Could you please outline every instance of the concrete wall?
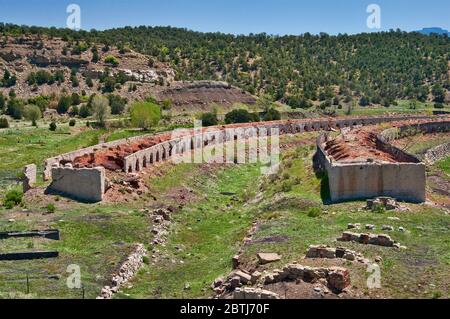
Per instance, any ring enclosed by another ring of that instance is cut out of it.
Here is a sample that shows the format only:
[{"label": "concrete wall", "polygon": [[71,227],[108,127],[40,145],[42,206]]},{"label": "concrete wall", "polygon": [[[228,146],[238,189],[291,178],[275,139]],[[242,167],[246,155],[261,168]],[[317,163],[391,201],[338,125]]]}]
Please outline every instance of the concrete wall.
[{"label": "concrete wall", "polygon": [[367,162],[355,163],[344,163],[334,162],[327,154],[322,145],[326,140],[328,136],[324,135],[317,140],[318,149],[314,159],[314,166],[316,170],[321,170],[326,171],[328,176],[331,201],[336,202],[373,198],[381,196],[389,196],[401,201],[420,203],[426,201],[426,165],[410,155],[392,147],[389,149],[404,159],[407,158],[413,161],[406,163],[371,163]]},{"label": "concrete wall", "polygon": [[105,168],[101,167],[90,169],[76,169],[67,167],[65,168],[52,168],[52,182],[48,189],[48,192],[52,192],[64,195],[74,199],[86,202],[98,202],[103,200],[103,196],[105,192]]},{"label": "concrete wall", "polygon": [[[265,122],[257,123],[255,127],[263,127],[269,130],[272,128],[280,128],[280,134],[293,134],[314,131],[324,131],[332,129],[351,128],[362,125],[371,125],[389,122],[399,121],[407,119],[415,120],[426,119],[431,119],[434,117],[426,116],[416,116],[412,117],[398,116],[392,117],[366,117],[346,118],[324,119],[308,119],[283,121]],[[67,162],[72,162],[75,158],[92,153],[99,150],[106,149],[144,139],[155,135],[150,134],[148,135],[140,136],[97,145],[47,159],[44,164],[44,181],[50,180],[52,168],[56,165],[63,165]],[[148,154],[147,149],[142,152],[133,158],[134,153],[128,158],[131,160],[125,163],[123,170],[128,172],[130,165],[136,167],[137,158],[143,162],[144,157],[142,153]],[[220,126],[216,130],[222,130],[228,126]],[[156,151],[152,148],[151,152],[157,155]],[[243,124],[243,127],[251,126]]]},{"label": "concrete wall", "polygon": [[401,201],[416,202],[424,202],[426,199],[426,189],[425,191],[426,180],[425,165],[422,163],[386,163],[381,164],[377,163],[355,164],[351,165],[335,163],[330,165],[327,170],[328,175],[331,199],[334,202],[350,200],[375,198],[381,196],[389,196]]}]

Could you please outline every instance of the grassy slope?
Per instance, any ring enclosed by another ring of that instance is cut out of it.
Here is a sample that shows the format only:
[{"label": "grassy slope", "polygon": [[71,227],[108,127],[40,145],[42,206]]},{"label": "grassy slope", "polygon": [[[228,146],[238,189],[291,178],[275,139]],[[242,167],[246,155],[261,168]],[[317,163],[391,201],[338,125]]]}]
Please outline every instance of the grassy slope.
[{"label": "grassy slope", "polygon": [[[151,181],[155,191],[160,192],[182,184],[192,186],[197,185],[196,192],[201,194],[201,198],[186,207],[174,217],[176,225],[170,235],[168,246],[160,250],[168,257],[156,266],[148,266],[144,268],[133,282],[133,288],[124,292],[135,298],[162,298],[205,297],[210,294],[208,287],[215,278],[229,270],[231,257],[235,254],[237,248],[235,244],[242,240],[253,218],[234,198],[238,201],[247,196],[247,192],[255,189],[260,171],[259,167],[255,165],[233,166],[220,171],[217,176],[208,174],[200,178],[201,171],[199,166],[184,164],[173,170],[155,184]],[[189,283],[190,290],[183,291],[185,283]],[[222,195],[221,192],[235,193],[235,196]],[[176,247],[182,247],[182,251],[178,252]]]},{"label": "grassy slope", "polygon": [[447,157],[447,158],[437,163],[438,167],[442,170],[449,175],[450,175],[450,157]]}]

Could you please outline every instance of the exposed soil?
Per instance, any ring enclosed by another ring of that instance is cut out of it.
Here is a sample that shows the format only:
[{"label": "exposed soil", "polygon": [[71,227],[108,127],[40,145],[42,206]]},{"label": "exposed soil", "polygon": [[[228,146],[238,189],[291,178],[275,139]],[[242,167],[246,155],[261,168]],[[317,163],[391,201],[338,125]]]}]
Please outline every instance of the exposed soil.
[{"label": "exposed soil", "polygon": [[[339,294],[336,294],[330,291],[324,286],[320,284],[315,284],[309,283],[302,281],[297,282],[283,282],[264,286],[264,289],[277,293],[282,299],[365,299],[368,297],[361,293],[363,292],[357,290],[353,288],[347,289],[343,292]],[[315,287],[317,290],[316,292]]]}]

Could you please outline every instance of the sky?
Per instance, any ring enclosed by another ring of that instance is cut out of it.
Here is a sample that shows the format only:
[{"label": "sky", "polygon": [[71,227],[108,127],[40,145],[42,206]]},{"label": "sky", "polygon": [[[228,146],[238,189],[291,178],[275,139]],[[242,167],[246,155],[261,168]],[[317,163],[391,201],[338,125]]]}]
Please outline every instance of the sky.
[{"label": "sky", "polygon": [[[298,35],[307,32],[315,34],[322,32],[332,34],[345,33],[352,34],[364,32],[384,31],[399,28],[406,31],[413,31],[428,27],[441,27],[450,31],[450,0],[281,0],[69,0],[0,0],[0,22],[30,25],[65,27],[68,14],[65,10],[69,4],[78,4],[81,9],[81,28],[85,30],[95,29],[102,30],[116,27],[145,25],[150,26],[168,26],[181,27],[204,32],[218,32],[238,34],[260,33],[277,34],[281,35],[288,34]],[[378,4],[381,10],[381,29],[371,29],[366,25],[370,13],[365,12],[369,4]]]}]

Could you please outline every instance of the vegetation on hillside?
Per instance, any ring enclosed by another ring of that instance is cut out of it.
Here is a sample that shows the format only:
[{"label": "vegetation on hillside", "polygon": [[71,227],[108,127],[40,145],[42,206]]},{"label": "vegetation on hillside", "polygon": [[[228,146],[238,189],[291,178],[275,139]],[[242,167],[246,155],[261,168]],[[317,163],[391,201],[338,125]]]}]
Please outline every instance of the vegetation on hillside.
[{"label": "vegetation on hillside", "polygon": [[[361,105],[376,104],[390,105],[397,99],[416,99],[420,101],[433,100],[437,103],[442,103],[446,93],[450,88],[448,72],[450,41],[446,36],[425,36],[418,33],[409,33],[398,31],[353,35],[341,34],[337,36],[304,34],[300,36],[274,36],[265,34],[235,35],[216,33],[202,33],[167,27],[128,27],[103,31],[75,32],[65,29],[30,27],[0,24],[0,34],[10,34],[19,37],[29,34],[44,34],[54,37],[60,37],[81,43],[102,43],[106,49],[113,44],[131,47],[141,52],[172,64],[179,80],[194,80],[207,79],[224,80],[256,94],[267,93],[274,99],[282,101],[294,107],[310,107],[310,101],[330,101],[339,103],[340,99],[348,101],[356,97]],[[113,65],[117,65],[118,61],[110,61]]]}]

